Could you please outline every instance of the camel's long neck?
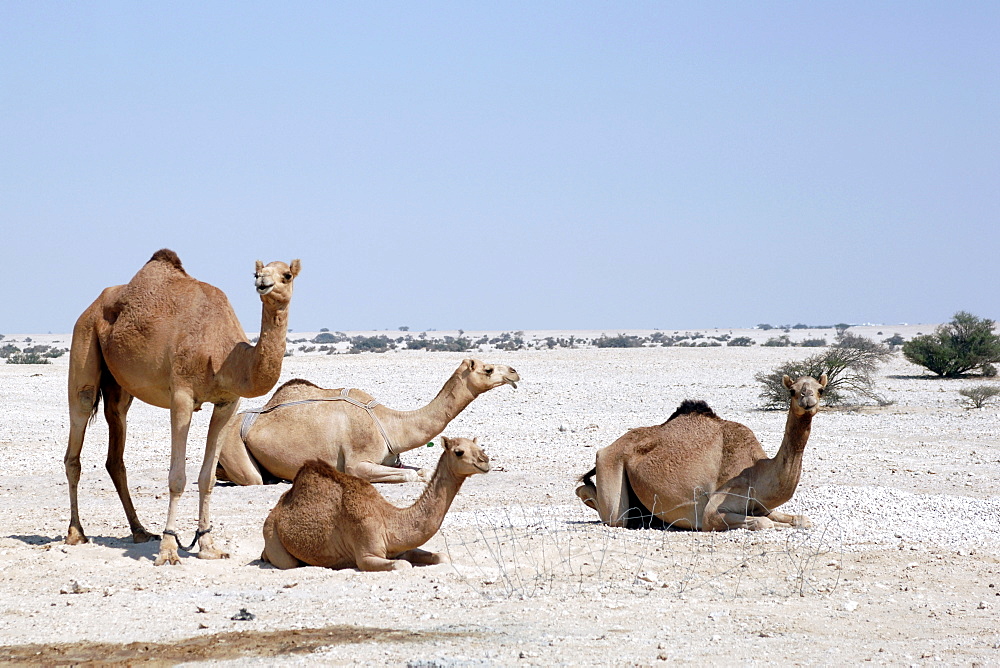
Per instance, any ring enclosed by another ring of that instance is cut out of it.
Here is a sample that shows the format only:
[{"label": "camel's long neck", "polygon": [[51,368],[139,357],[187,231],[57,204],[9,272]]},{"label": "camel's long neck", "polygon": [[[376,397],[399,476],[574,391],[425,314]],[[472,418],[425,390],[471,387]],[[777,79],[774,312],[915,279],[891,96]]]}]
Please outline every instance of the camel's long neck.
[{"label": "camel's long neck", "polygon": [[401,510],[395,516],[396,521],[388,528],[389,540],[392,551],[397,553],[418,547],[427,541],[438,531],[451,504],[465,480],[466,476],[457,475],[443,459],[454,456],[451,451],[445,450],[430,481],[421,496],[409,507]]},{"label": "camel's long neck", "polygon": [[812,414],[795,415],[794,409],[790,408],[786,422],[785,433],[780,447],[774,458],[759,462],[759,473],[754,477],[761,482],[753,491],[753,496],[767,508],[773,509],[789,500],[796,489],[800,479],[803,455],[811,430]]},{"label": "camel's long neck", "polygon": [[395,450],[401,452],[425,445],[429,440],[442,433],[449,423],[477,397],[456,372],[445,384],[434,399],[424,407],[411,411],[397,411],[383,407],[375,409],[382,420]]},{"label": "camel's long neck", "polygon": [[288,306],[274,307],[263,304],[260,335],[256,345],[241,343],[232,353],[223,368],[227,373],[232,391],[243,397],[256,397],[265,394],[273,388],[280,376],[285,349],[288,320]]}]

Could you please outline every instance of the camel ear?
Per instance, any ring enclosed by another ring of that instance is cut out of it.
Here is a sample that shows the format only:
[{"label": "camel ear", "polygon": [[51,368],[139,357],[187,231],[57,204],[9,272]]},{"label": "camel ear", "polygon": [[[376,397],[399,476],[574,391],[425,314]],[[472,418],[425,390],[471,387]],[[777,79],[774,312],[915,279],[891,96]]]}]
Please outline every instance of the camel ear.
[{"label": "camel ear", "polygon": [[477,435],[476,437],[473,438],[473,442],[476,446],[477,445],[479,444],[479,439]]},{"label": "camel ear", "polygon": [[818,381],[821,386],[821,387],[826,387],[828,382],[828,378],[826,373],[823,373],[818,380]]},{"label": "camel ear", "polygon": [[463,365],[467,367],[470,371],[474,371],[476,368],[476,360],[472,359],[463,359]]},{"label": "camel ear", "polygon": [[300,259],[294,259],[290,266],[290,271],[293,277],[297,277],[300,271]]},{"label": "camel ear", "polygon": [[452,443],[449,438],[442,435],[441,440],[442,447],[446,450],[452,450]]},{"label": "camel ear", "polygon": [[255,264],[255,270],[258,274],[264,267],[263,261],[257,260]]},{"label": "camel ear", "polygon": [[783,375],[782,381],[784,385],[787,389],[791,389],[794,384],[794,381],[787,375]]}]

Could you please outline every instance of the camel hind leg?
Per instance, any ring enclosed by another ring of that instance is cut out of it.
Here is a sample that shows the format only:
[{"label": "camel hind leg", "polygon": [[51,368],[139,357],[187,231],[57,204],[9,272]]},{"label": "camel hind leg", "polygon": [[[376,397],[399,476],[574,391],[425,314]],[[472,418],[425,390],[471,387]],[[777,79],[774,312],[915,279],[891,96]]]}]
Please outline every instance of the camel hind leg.
[{"label": "camel hind leg", "polygon": [[228,480],[238,485],[244,486],[264,484],[263,475],[259,467],[250,454],[240,435],[241,418],[237,416],[223,427],[219,436],[221,443],[218,462],[217,477]]},{"label": "camel hind leg", "polygon": [[109,441],[106,468],[114,484],[128,520],[134,543],[142,543],[160,537],[147,531],[138,518],[129,492],[126,469],[124,463],[124,453],[126,438],[126,418],[133,399],[114,379],[105,369],[101,379],[101,393],[104,398],[104,413],[109,429]]},{"label": "camel hind leg", "polygon": [[610,452],[605,448],[597,453],[596,462],[596,479],[595,483],[596,493],[594,500],[602,522],[612,527],[625,527],[628,521],[629,509],[629,495],[623,458],[616,453]]},{"label": "camel hind leg", "polygon": [[89,542],[80,523],[78,504],[78,487],[81,476],[81,466],[80,457],[88,424],[97,410],[101,395],[100,383],[104,364],[94,324],[94,305],[79,318],[75,326],[71,345],[68,386],[69,434],[67,449],[63,459],[68,483],[71,516],[65,543],[72,545]]}]

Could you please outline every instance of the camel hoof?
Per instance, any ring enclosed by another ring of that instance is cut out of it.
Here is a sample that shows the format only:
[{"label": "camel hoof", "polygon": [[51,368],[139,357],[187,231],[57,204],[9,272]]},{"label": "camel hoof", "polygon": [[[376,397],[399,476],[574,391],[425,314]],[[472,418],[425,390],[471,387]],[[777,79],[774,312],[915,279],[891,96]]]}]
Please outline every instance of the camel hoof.
[{"label": "camel hoof", "polygon": [[576,494],[585,505],[595,510],[598,510],[595,499],[596,493],[596,488],[591,485],[580,485],[575,491]]},{"label": "camel hoof", "polygon": [[198,558],[203,559],[226,559],[230,558],[230,554],[219,550],[213,547],[209,549],[201,549],[197,554]]},{"label": "camel hoof", "polygon": [[392,568],[393,571],[400,570],[405,570],[413,568],[413,566],[410,562],[403,559],[398,559],[394,560],[393,559]]},{"label": "camel hoof", "polygon": [[177,565],[181,563],[179,556],[176,550],[161,550],[154,562],[154,566],[160,566],[164,564]]},{"label": "camel hoof", "polygon": [[798,528],[812,528],[812,524],[810,520],[806,516],[802,515],[794,515],[793,518],[792,526]]},{"label": "camel hoof", "polygon": [[159,540],[161,537],[157,534],[153,534],[142,528],[132,532],[132,538],[134,543],[143,543],[148,542],[151,540]]},{"label": "camel hoof", "polygon": [[67,536],[65,542],[68,545],[74,545],[86,543],[90,541],[81,530],[75,527],[70,527],[67,533]]}]

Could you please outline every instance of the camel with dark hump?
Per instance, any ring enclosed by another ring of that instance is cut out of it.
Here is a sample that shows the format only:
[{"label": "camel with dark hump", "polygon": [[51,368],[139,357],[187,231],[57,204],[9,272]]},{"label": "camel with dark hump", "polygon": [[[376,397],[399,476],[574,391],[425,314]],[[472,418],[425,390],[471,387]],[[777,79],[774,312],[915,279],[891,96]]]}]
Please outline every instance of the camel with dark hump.
[{"label": "camel with dark hump", "polygon": [[[429,480],[431,471],[400,466],[398,454],[423,446],[443,432],[448,424],[478,396],[494,388],[506,385],[516,388],[520,377],[513,368],[465,358],[433,400],[421,408],[409,411],[394,410],[379,404],[371,407],[371,413],[356,404],[341,400],[343,389],[324,389],[300,378],[289,381],[276,390],[242,439],[240,421],[228,424],[223,430],[219,477],[243,485],[262,485],[265,475],[291,481],[306,461],[319,458],[339,470],[371,482],[398,483]],[[373,400],[370,394],[351,388],[348,397],[365,405]]]},{"label": "camel with dark hump", "polygon": [[72,544],[88,542],[79,518],[77,493],[81,472],[80,456],[88,421],[97,412],[102,396],[109,429],[109,446],[106,466],[122,502],[135,543],[158,537],[148,532],[139,521],[130,497],[123,457],[126,432],[126,416],[133,398],[171,411],[171,450],[168,515],[156,564],[179,563],[175,511],[185,486],[186,445],[192,414],[204,403],[214,404],[199,479],[199,518],[197,534],[201,558],[228,557],[212,544],[209,507],[222,427],[235,416],[240,397],[255,397],[267,393],[279,379],[285,348],[289,304],[300,263],[256,262],[254,281],[262,303],[260,338],[251,346],[226,296],[219,289],[190,277],[173,251],[165,249],[156,252],[127,285],[108,287],[80,317],[73,330],[68,386],[70,417],[69,442],[64,462],[69,485],[71,516],[66,542]]},{"label": "camel with dark hump", "polygon": [[704,531],[718,531],[740,528],[755,530],[776,527],[810,527],[806,516],[785,514],[774,510],[791,498],[800,480],[803,452],[828,378],[824,373],[818,380],[805,376],[793,382],[786,374],[782,381],[790,393],[790,404],[783,440],[776,455],[769,459],[751,430],[744,425],[719,418],[703,401],[685,401],[663,425],[633,429],[597,453],[595,468],[584,475],[576,493],[586,505],[597,510],[603,523],[617,527],[665,526]]},{"label": "camel with dark hump", "polygon": [[309,460],[299,470],[290,489],[281,496],[263,525],[264,549],[260,558],[283,570],[305,564],[337,569],[355,567],[363,571],[382,571],[408,569],[414,564],[435,564],[447,562],[447,555],[418,549],[438,531],[452,502],[465,480],[472,475],[489,472],[491,461],[475,439],[442,437],[443,451],[433,475],[420,497],[408,508],[398,508],[383,497],[370,482],[341,472],[323,460]]}]

